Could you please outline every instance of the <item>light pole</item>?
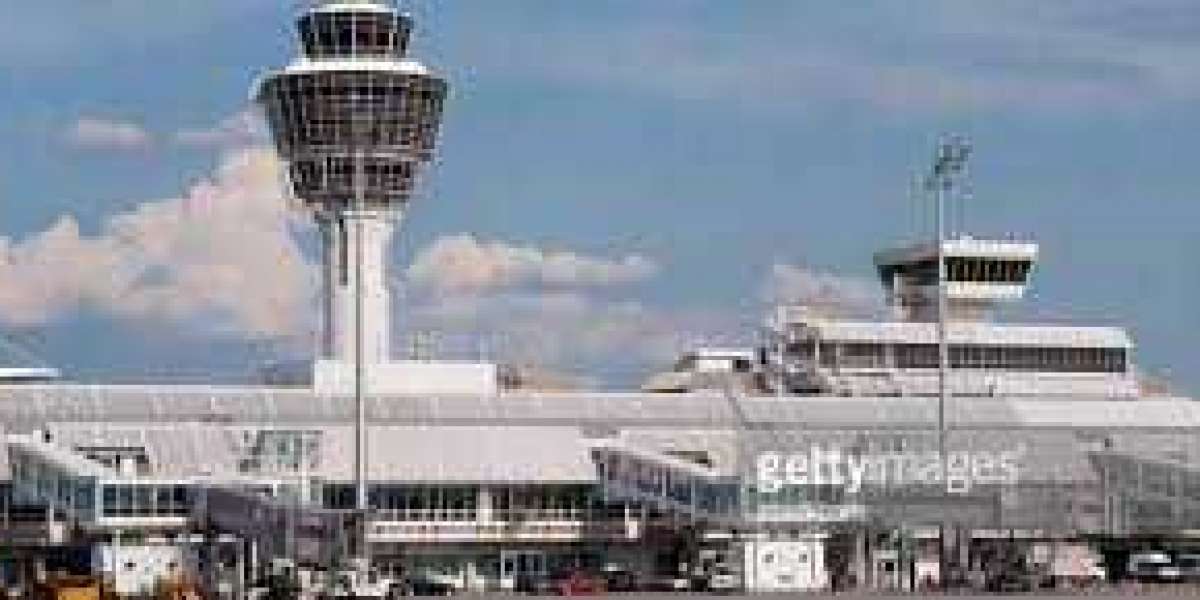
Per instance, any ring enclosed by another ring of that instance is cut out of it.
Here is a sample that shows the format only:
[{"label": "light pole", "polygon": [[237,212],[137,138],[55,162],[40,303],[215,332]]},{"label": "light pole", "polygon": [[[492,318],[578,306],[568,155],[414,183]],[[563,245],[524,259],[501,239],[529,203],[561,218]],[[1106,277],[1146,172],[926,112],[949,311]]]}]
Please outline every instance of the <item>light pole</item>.
[{"label": "light pole", "polygon": [[947,336],[947,267],[945,258],[946,226],[946,200],[955,183],[955,178],[963,172],[971,151],[970,143],[962,136],[946,136],[940,143],[933,167],[924,184],[926,189],[935,192],[935,258],[937,265],[936,300],[936,322],[938,354],[938,449],[944,470],[946,463],[946,405],[950,394],[947,380],[950,358]]},{"label": "light pole", "polygon": [[952,135],[943,137],[939,144],[933,167],[925,182],[925,188],[935,193],[935,235],[937,271],[936,294],[936,331],[938,351],[938,385],[937,444],[941,471],[942,513],[939,540],[939,579],[944,586],[947,570],[946,549],[947,515],[949,491],[945,480],[948,467],[946,409],[950,393],[947,380],[950,363],[950,354],[947,332],[947,267],[945,258],[946,226],[946,200],[949,192],[953,190],[957,176],[963,172],[971,152],[970,142],[962,136]]},{"label": "light pole", "polygon": [[363,221],[366,217],[366,209],[363,196],[365,188],[362,181],[365,164],[360,152],[355,171],[355,214],[354,223],[355,281],[354,340],[355,344],[354,359],[355,433],[355,472],[357,521],[359,526],[357,556],[364,565],[369,564],[369,545],[367,539],[369,505],[367,461],[367,444],[365,390],[366,386],[363,361],[364,347],[363,322],[364,303],[363,298]]}]

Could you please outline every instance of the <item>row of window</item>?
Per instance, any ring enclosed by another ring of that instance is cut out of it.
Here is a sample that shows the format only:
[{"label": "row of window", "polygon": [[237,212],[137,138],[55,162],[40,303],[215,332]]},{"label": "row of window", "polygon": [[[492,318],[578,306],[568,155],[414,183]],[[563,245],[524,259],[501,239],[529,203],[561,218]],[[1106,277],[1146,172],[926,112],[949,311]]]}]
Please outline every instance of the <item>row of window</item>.
[{"label": "row of window", "polygon": [[[375,485],[369,491],[369,505],[378,510],[464,516],[472,520],[479,507],[479,487],[472,485]],[[491,510],[501,513],[576,512],[588,510],[598,506],[594,488],[588,485],[540,485],[536,486],[494,486],[487,488],[490,499]],[[324,508],[347,509],[354,507],[355,491],[351,485],[326,485],[322,491]]]},{"label": "row of window", "polygon": [[332,71],[288,74],[268,80],[262,91],[269,96],[298,108],[305,108],[311,111],[319,111],[328,106],[344,106],[347,102],[381,107],[416,104],[444,98],[448,89],[446,82],[440,78],[403,71]]},{"label": "row of window", "polygon": [[1030,260],[1001,260],[973,257],[950,257],[946,259],[947,279],[954,282],[1011,283],[1024,283],[1027,279],[1033,264]]},{"label": "row of window", "polygon": [[[1009,260],[979,257],[965,257],[954,256],[946,258],[946,281],[958,282],[1021,284],[1027,281],[1029,273],[1033,266],[1033,262],[1029,260]],[[931,259],[908,265],[893,267],[884,272],[884,277],[888,279],[897,274],[905,278],[909,285],[920,286],[936,286],[938,274],[937,260]]]},{"label": "row of window", "polygon": [[298,28],[305,55],[311,58],[344,57],[358,56],[369,57],[403,57],[406,53],[411,31],[411,22],[406,16],[390,13],[358,12],[337,13],[331,12],[317,12],[304,15],[298,20]]},{"label": "row of window", "polygon": [[110,486],[102,488],[101,514],[105,517],[125,518],[134,517],[175,517],[188,516],[190,512],[190,494],[187,486],[177,485],[144,485],[138,486],[128,485]]},{"label": "row of window", "polygon": [[[949,366],[956,369],[984,369],[1047,372],[1082,373],[1122,373],[1128,370],[1127,350],[1123,348],[1012,346],[990,345],[952,345],[949,349]],[[805,361],[818,361],[823,368],[872,368],[933,369],[939,366],[939,352],[937,344],[899,344],[822,342],[818,345],[812,341],[791,344],[787,350],[792,357]]]},{"label": "row of window", "polygon": [[415,169],[412,161],[396,161],[386,162],[372,161],[362,166],[361,172],[356,173],[354,161],[340,158],[330,158],[324,161],[301,160],[292,164],[290,170],[291,179],[301,196],[306,196],[316,193],[343,193],[350,194],[369,191],[405,195],[411,192],[415,183]]},{"label": "row of window", "polygon": [[11,460],[12,480],[21,486],[34,491],[37,497],[48,503],[53,503],[60,509],[77,511],[85,514],[94,509],[94,483],[73,476],[68,472],[40,460],[32,456],[22,455]]},{"label": "row of window", "polygon": [[[361,96],[357,99],[345,98],[318,98],[308,97],[278,98],[268,104],[266,112],[273,131],[277,132],[277,141],[285,150],[295,147],[324,146],[364,146],[371,147],[390,146],[396,149],[414,149],[423,155],[431,152],[435,146],[440,127],[443,99],[432,91],[415,95],[386,97]],[[377,98],[376,102],[365,102],[361,98]]]}]

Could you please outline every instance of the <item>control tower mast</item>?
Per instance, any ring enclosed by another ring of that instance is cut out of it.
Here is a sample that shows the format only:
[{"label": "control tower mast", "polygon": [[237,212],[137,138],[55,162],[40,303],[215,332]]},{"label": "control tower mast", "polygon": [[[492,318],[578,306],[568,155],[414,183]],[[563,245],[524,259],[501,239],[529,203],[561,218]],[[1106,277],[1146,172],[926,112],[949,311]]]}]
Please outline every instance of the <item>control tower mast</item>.
[{"label": "control tower mast", "polygon": [[[253,93],[265,112],[292,189],[319,224],[322,242],[321,326],[318,358],[348,364],[358,359],[370,366],[389,361],[389,298],[385,268],[389,238],[414,193],[420,168],[433,158],[448,84],[420,63],[407,57],[413,20],[383,0],[324,0],[298,16],[297,27],[302,54],[284,69],[264,76]],[[364,334],[360,357],[356,347],[356,323],[361,323]]]}]

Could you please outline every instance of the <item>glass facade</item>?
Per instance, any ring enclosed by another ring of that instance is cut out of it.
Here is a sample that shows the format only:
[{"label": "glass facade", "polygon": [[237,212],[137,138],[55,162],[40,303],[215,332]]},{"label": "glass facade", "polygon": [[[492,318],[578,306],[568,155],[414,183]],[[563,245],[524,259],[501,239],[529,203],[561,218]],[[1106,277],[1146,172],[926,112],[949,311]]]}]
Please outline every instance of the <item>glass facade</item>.
[{"label": "glass facade", "polygon": [[[353,200],[362,200],[372,210],[406,202],[413,193],[420,165],[433,159],[447,88],[446,83],[405,58],[411,26],[410,18],[378,7],[361,6],[314,10],[301,17],[298,24],[303,52],[313,63],[302,63],[266,79],[258,91],[257,100],[264,109],[278,150],[287,163],[287,171],[296,195],[306,201],[333,210]],[[326,59],[339,59],[332,67]]]},{"label": "glass facade", "polygon": [[187,517],[191,515],[192,507],[192,492],[189,487],[181,484],[154,484],[106,483],[102,489],[100,516],[107,518],[146,518],[169,517]]},{"label": "glass facade", "polygon": [[315,11],[304,15],[297,21],[305,56],[314,59],[357,57],[402,58],[406,53],[412,27],[411,19],[404,15],[382,11],[351,11],[345,12]]},{"label": "glass facade", "polygon": [[363,71],[359,72],[320,72],[282,76],[268,81],[262,89],[260,99],[263,104],[280,153],[289,160],[289,176],[298,196],[310,202],[336,202],[359,196],[367,203],[384,205],[407,200],[414,191],[418,164],[431,160],[436,144],[446,90],[446,82],[435,78],[403,72]]},{"label": "glass facade", "polygon": [[[971,369],[1063,373],[1126,373],[1129,367],[1128,350],[1124,348],[999,345],[967,345],[951,344],[949,366],[954,369]],[[824,368],[873,369],[898,368],[903,369],[936,369],[938,365],[938,348],[936,344],[891,344],[883,343],[811,341],[789,343],[787,350],[789,356],[802,361],[815,361],[819,355],[819,365]]]}]

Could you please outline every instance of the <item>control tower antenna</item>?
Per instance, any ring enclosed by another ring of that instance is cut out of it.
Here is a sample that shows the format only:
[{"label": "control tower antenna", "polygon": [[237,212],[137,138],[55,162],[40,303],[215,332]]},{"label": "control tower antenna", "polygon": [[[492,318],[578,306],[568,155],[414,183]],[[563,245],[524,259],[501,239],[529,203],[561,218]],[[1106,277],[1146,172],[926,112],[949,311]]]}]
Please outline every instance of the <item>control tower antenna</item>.
[{"label": "control tower antenna", "polygon": [[[416,188],[418,172],[434,156],[448,84],[407,54],[413,21],[385,0],[321,0],[300,14],[296,22],[302,54],[287,67],[263,77],[253,92],[269,123],[276,148],[284,163],[291,192],[302,201],[319,225],[322,242],[321,332],[317,351],[318,359],[354,365],[356,420],[355,484],[361,520],[368,509],[364,369],[389,361],[389,300],[385,270],[386,249],[395,223],[399,222]],[[366,539],[359,538],[358,556],[366,557]]]}]

